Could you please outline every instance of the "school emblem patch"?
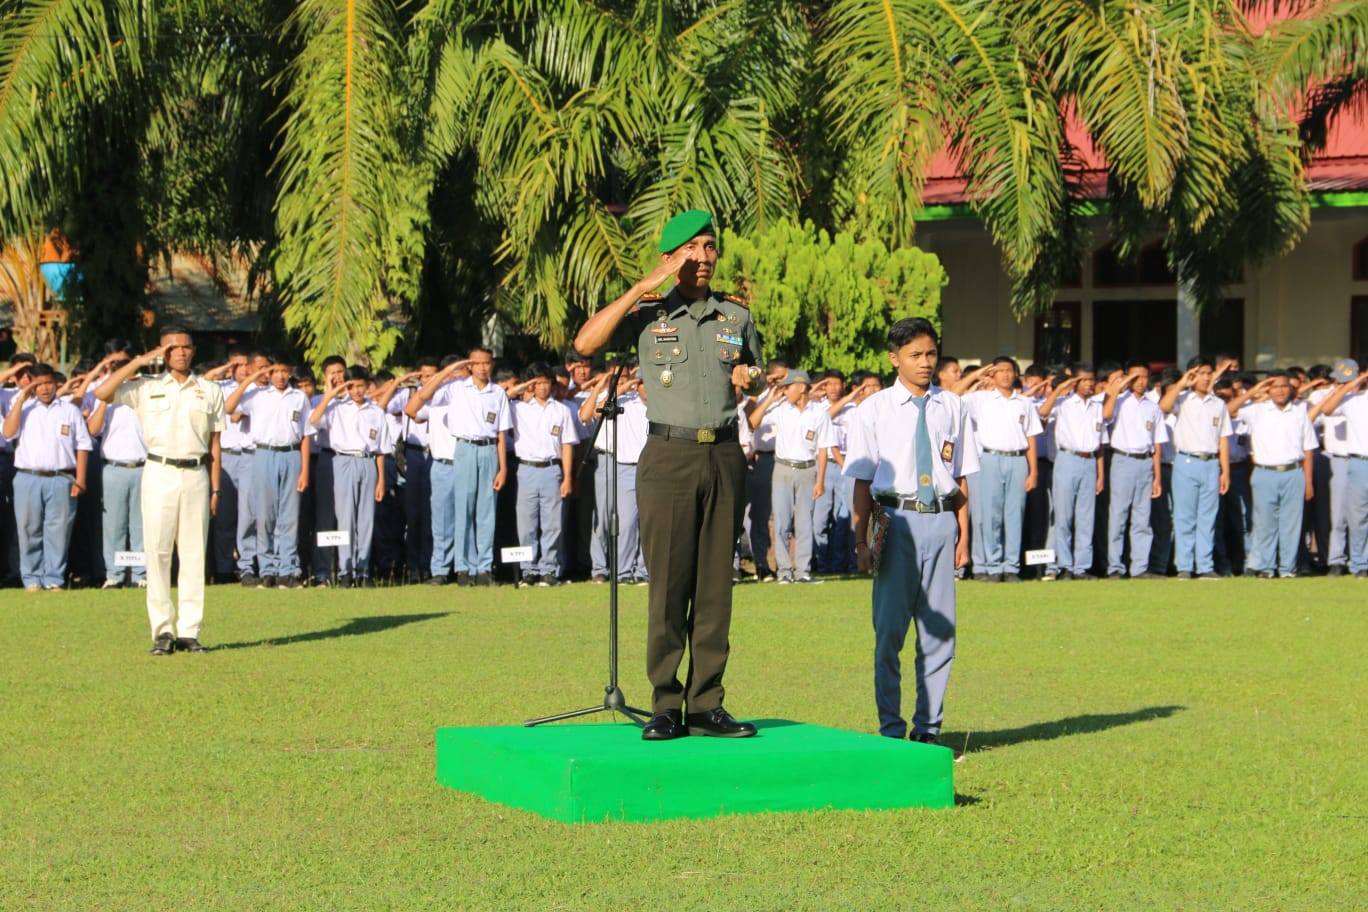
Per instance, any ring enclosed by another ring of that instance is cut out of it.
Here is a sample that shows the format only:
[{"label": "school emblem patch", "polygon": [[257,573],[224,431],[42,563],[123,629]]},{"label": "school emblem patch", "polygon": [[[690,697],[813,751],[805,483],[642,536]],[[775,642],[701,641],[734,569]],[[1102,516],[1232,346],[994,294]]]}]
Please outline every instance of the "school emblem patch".
[{"label": "school emblem patch", "polygon": [[949,463],[953,461],[955,445],[952,441],[947,441],[942,445],[941,457],[944,462]]}]

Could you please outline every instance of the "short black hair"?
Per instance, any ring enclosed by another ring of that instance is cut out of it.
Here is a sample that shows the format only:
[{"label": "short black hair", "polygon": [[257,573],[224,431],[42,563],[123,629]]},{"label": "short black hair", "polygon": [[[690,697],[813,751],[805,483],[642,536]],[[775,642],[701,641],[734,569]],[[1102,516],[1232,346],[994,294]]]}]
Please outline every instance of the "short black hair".
[{"label": "short black hair", "polygon": [[890,352],[895,352],[920,337],[929,337],[938,350],[940,343],[939,336],[934,326],[930,321],[920,317],[912,317],[897,321],[890,329],[887,341],[887,347]]},{"label": "short black hair", "polygon": [[28,374],[31,380],[36,380],[43,377],[56,377],[56,370],[49,364],[36,361],[28,371]]},{"label": "short black hair", "polygon": [[277,351],[272,351],[265,354],[270,365],[279,365],[292,366],[292,362],[284,353]]},{"label": "short black hair", "polygon": [[1206,367],[1214,368],[1214,362],[1209,358],[1202,355],[1197,355],[1190,358],[1186,366],[1186,370],[1192,370],[1197,368]]},{"label": "short black hair", "polygon": [[1100,377],[1106,377],[1118,371],[1122,370],[1122,365],[1118,362],[1114,360],[1106,360],[1097,365],[1096,375]]},{"label": "short black hair", "polygon": [[167,336],[181,334],[191,336],[190,330],[181,324],[165,324],[161,329],[159,335],[159,339],[166,338]]},{"label": "short black hair", "polygon": [[1073,376],[1077,376],[1083,373],[1092,373],[1096,376],[1093,365],[1089,362],[1079,361],[1072,364],[1071,369]]},{"label": "short black hair", "polygon": [[345,370],[347,366],[344,358],[339,355],[334,354],[324,358],[320,365],[320,369],[326,372],[328,367],[335,364],[342,366]]},{"label": "short black hair", "polygon": [[369,371],[364,365],[354,364],[345,368],[344,379],[349,382],[352,381],[364,381],[368,382],[372,379]]},{"label": "short black hair", "polygon": [[1136,368],[1143,368],[1149,371],[1149,362],[1139,359],[1129,359],[1123,363],[1122,369],[1128,373]]},{"label": "short black hair", "polygon": [[523,372],[522,379],[526,381],[541,379],[554,380],[552,369],[550,365],[543,361],[537,361],[527,366]]},{"label": "short black hair", "polygon": [[[431,367],[436,368],[445,366],[451,362],[440,363],[438,358],[434,356],[423,356],[417,359],[415,366],[418,370],[424,367]],[[457,357],[452,360],[463,360]]]},{"label": "short black hair", "polygon": [[1040,362],[1034,362],[1022,372],[1023,376],[1034,378],[1045,378],[1051,373],[1048,367]]},{"label": "short black hair", "polygon": [[290,381],[296,384],[304,382],[316,383],[316,379],[312,369],[304,365],[293,367]]},{"label": "short black hair", "polygon": [[31,364],[37,364],[37,358],[33,353],[25,352],[18,352],[11,356],[10,362],[12,366],[22,363]]},{"label": "short black hair", "polygon": [[119,337],[108,339],[104,345],[104,351],[105,355],[129,351],[131,344],[127,339]]}]

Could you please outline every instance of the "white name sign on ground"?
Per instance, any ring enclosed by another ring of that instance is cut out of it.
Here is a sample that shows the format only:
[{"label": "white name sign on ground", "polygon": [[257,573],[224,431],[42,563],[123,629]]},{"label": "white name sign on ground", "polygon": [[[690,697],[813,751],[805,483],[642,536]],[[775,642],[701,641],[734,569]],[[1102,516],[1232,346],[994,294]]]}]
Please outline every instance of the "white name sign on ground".
[{"label": "white name sign on ground", "polygon": [[146,567],[145,552],[139,551],[116,551],[114,555],[114,565],[117,567]]},{"label": "white name sign on ground", "polygon": [[509,547],[500,549],[500,553],[501,561],[506,564],[530,561],[534,559],[534,549],[530,546],[522,546],[518,547]]},{"label": "white name sign on ground", "polygon": [[1056,560],[1056,555],[1054,549],[1039,549],[1025,551],[1025,562],[1027,566],[1034,566],[1051,564]]},{"label": "white name sign on ground", "polygon": [[319,547],[342,546],[350,544],[350,532],[343,530],[337,530],[335,531],[323,531],[317,533],[317,544]]}]

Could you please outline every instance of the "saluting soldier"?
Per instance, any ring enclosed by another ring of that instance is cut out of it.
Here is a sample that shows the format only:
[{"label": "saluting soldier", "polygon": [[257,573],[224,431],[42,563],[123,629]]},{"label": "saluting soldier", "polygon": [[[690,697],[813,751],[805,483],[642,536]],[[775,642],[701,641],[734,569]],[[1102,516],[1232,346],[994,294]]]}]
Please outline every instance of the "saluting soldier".
[{"label": "saluting soldier", "polygon": [[[642,732],[645,740],[670,740],[690,733],[741,738],[755,734],[754,725],[736,720],[723,708],[723,676],[727,665],[732,598],[729,568],[744,506],[745,462],[737,437],[736,390],[757,394],[765,388],[759,339],[745,302],[710,287],[718,256],[717,236],[709,213],[694,209],[669,220],[660,238],[661,264],[614,302],[596,313],[579,332],[574,347],[587,356],[605,349],[618,333],[620,345],[637,345],[648,410],[648,441],[638,466],[638,495],[645,561],[650,575],[647,670],[653,689],[653,716]],[[686,680],[682,685],[677,674],[686,649],[690,653]],[[671,277],[676,285],[663,297],[651,293]]]},{"label": "saluting soldier", "polygon": [[[218,384],[192,373],[194,346],[188,331],[169,325],[160,332],[160,347],[133,360],[113,372],[94,393],[100,401],[129,407],[138,417],[148,449],[140,486],[147,582],[147,608],[154,641],[152,656],[166,656],[175,651],[203,652],[198,638],[203,616],[206,544],[211,513],[218,508],[221,474],[220,435],[227,423],[223,394]],[[173,605],[170,592],[170,575],[173,550],[179,554],[178,605]],[[166,372],[126,383],[140,368],[164,360]]]}]

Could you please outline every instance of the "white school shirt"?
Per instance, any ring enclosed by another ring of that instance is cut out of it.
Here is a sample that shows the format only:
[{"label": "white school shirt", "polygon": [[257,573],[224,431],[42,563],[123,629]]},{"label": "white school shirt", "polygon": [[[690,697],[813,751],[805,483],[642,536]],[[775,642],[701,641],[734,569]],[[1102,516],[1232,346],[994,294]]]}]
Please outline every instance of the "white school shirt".
[{"label": "white school shirt", "polygon": [[430,401],[431,405],[447,407],[447,427],[456,438],[471,440],[495,439],[500,431],[512,430],[512,420],[509,399],[502,388],[491,382],[482,390],[477,387],[472,379],[466,378],[442,385]]},{"label": "white school shirt", "polygon": [[562,445],[573,445],[579,442],[579,436],[568,406],[557,400],[548,398],[544,406],[535,400],[519,401],[513,405],[514,453],[523,461],[552,461],[558,463],[562,460]]},{"label": "white school shirt", "polygon": [[1144,396],[1137,398],[1129,390],[1118,395],[1112,420],[1109,424],[1112,449],[1134,455],[1148,454],[1169,439],[1168,429],[1162,412],[1154,402]]},{"label": "white school shirt", "polygon": [[364,399],[359,407],[349,397],[330,402],[319,422],[318,428],[327,430],[335,453],[376,455],[392,453],[394,444],[384,410],[369,399]]},{"label": "white school shirt", "polygon": [[1335,414],[1343,419],[1344,439],[1346,454],[1353,456],[1368,456],[1368,394],[1358,390],[1345,396]]},{"label": "white school shirt", "polygon": [[[848,447],[843,476],[871,482],[871,493],[915,497],[919,487],[919,473],[927,470],[916,463],[915,444],[919,408],[911,401],[914,397],[900,379],[890,387],[868,397],[856,410],[848,428]],[[978,455],[970,440],[970,415],[961,397],[932,385],[925,411],[933,463],[930,472],[936,496],[940,498],[958,490],[958,479],[979,471]]]},{"label": "white school shirt", "polygon": [[[404,413],[404,409],[413,394],[411,386],[396,390],[385,409],[394,421],[395,429],[401,433],[395,439],[409,445],[425,448],[431,447],[432,430],[428,422],[411,419]],[[419,414],[422,418],[421,408]]]},{"label": "white school shirt", "polygon": [[1275,466],[1299,463],[1304,459],[1306,451],[1319,448],[1305,405],[1291,401],[1281,410],[1270,401],[1245,404],[1238,413],[1248,423],[1255,466]]},{"label": "white school shirt", "polygon": [[975,391],[965,395],[962,400],[973,418],[980,450],[1013,451],[1028,449],[1028,438],[1039,435],[1042,431],[1039,415],[1032,403],[1015,389],[1010,396],[1004,396],[997,389]]},{"label": "white school shirt", "polygon": [[1057,400],[1051,413],[1055,429],[1054,437],[1057,447],[1079,453],[1096,453],[1102,445],[1104,436],[1103,403],[1095,397],[1085,399],[1076,393],[1070,393],[1067,397]]},{"label": "white school shirt", "polygon": [[768,412],[774,432],[775,458],[795,462],[814,461],[818,451],[835,445],[835,437],[826,408],[809,405],[801,409],[786,401]]},{"label": "white school shirt", "polygon": [[1232,418],[1232,435],[1229,439],[1229,460],[1231,464],[1242,463],[1250,458],[1250,433],[1248,423],[1238,414]]},{"label": "white school shirt", "polygon": [[1220,438],[1231,436],[1233,432],[1227,404],[1212,392],[1203,397],[1193,390],[1185,389],[1178,394],[1171,414],[1173,421],[1171,426],[1174,447],[1179,453],[1217,456]]},{"label": "white school shirt", "polygon": [[[100,435],[102,456],[105,461],[126,462],[126,463],[144,461],[148,451],[137,415],[130,407],[110,402],[105,408],[103,428]],[[91,392],[86,397],[91,400],[91,410],[99,404]]]},{"label": "white school shirt", "polygon": [[[595,450],[600,453],[612,453],[614,423],[617,422],[617,438],[620,451],[619,463],[624,465],[637,463],[646,444],[649,430],[646,404],[635,391],[619,395],[618,404],[622,411],[619,422],[614,419],[606,420],[596,439]],[[606,392],[597,396],[600,404],[606,397]]]},{"label": "white school shirt", "polygon": [[273,386],[269,386],[245,401],[239,403],[238,410],[251,419],[250,433],[256,446],[292,446],[300,444],[303,438],[314,434],[314,429],[307,419],[312,410],[303,391],[293,388],[278,390]]},{"label": "white school shirt", "polygon": [[[1322,448],[1327,455],[1344,457],[1349,455],[1347,421],[1343,415],[1343,401],[1340,408],[1333,414],[1328,415],[1323,413],[1315,420],[1314,424],[1319,433]],[[1332,389],[1318,389],[1311,394],[1308,401],[1311,406],[1318,405],[1331,394]],[[1345,401],[1352,397],[1352,393]]]},{"label": "white school shirt", "polygon": [[1057,455],[1054,415],[1053,410],[1049,419],[1040,419],[1038,410],[1045,400],[1045,396],[1027,397],[1027,400],[1035,411],[1037,419],[1041,426],[1041,431],[1036,440],[1037,456],[1039,460],[1046,460],[1053,462]]},{"label": "white school shirt", "polygon": [[[774,453],[776,445],[772,411],[763,416],[758,426],[750,429],[750,453]],[[755,408],[763,408],[772,395],[783,395],[774,388],[769,388],[754,398]],[[749,426],[748,420],[743,413],[740,418]]]},{"label": "white school shirt", "polygon": [[[243,413],[239,422],[228,421],[220,437],[221,450],[254,450],[255,444],[250,434],[251,419]],[[218,381],[221,393],[225,401],[240,385],[233,380]],[[267,387],[254,384],[242,393],[243,394],[239,401],[239,414],[241,414],[241,404]]]},{"label": "white school shirt", "polygon": [[425,417],[428,426],[430,454],[433,459],[440,459],[448,461],[454,460],[455,440],[447,428],[446,421],[447,410],[445,406],[433,407],[426,405],[420,411],[420,416]]},{"label": "white school shirt", "polygon": [[34,398],[22,403],[19,421],[19,429],[14,445],[14,464],[17,469],[40,471],[62,471],[75,469],[77,450],[91,451],[92,442],[80,411],[75,405],[58,397],[46,406]]}]

